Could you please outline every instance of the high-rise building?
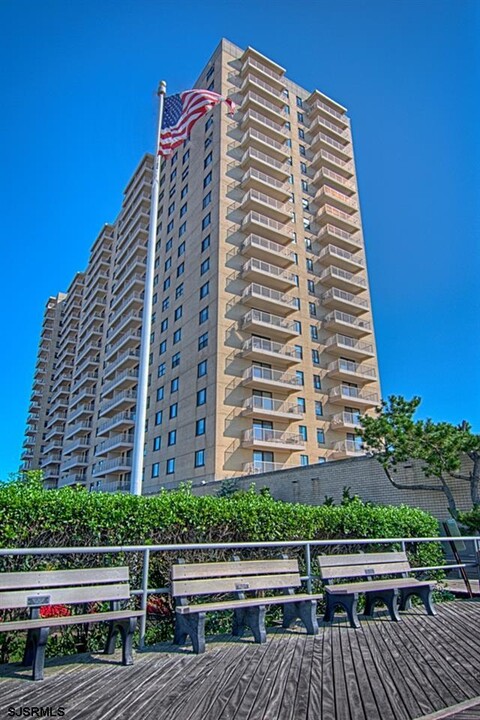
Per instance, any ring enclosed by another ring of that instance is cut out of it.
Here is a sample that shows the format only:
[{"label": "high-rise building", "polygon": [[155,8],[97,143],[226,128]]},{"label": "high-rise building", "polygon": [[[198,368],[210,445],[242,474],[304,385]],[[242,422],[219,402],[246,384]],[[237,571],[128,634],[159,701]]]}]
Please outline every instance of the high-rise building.
[{"label": "high-rise building", "polygon": [[[161,172],[143,492],[157,492],[163,484],[191,479],[220,479],[362,454],[355,432],[359,413],[372,408],[379,402],[379,380],[350,125],[345,108],[319,91],[308,91],[286,78],[284,69],[252,48],[243,50],[223,39],[195,84],[232,98],[238,107],[232,119],[219,105],[194,126],[190,139],[163,163]],[[146,154],[126,188],[119,217],[96,238],[85,273],[77,274],[66,294],[48,301],[35,377],[23,459],[31,467],[41,464],[50,487],[82,482],[89,489],[129,489],[153,160]]]}]

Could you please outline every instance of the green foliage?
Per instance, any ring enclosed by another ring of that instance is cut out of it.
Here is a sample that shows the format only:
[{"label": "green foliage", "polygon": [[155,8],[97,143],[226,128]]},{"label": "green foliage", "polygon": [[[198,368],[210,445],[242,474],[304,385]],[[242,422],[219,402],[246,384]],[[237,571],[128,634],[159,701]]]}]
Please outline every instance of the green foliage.
[{"label": "green foliage", "polygon": [[[365,504],[345,490],[343,503],[338,506],[309,506],[281,502],[273,499],[268,491],[257,493],[254,488],[225,497],[195,496],[187,486],[176,492],[164,492],[154,497],[141,497],[123,494],[91,493],[77,489],[44,490],[37,476],[27,476],[15,482],[0,484],[0,548],[114,546],[168,544],[246,542],[435,536],[438,532],[437,521],[427,513],[407,506],[395,507]],[[80,555],[0,556],[0,571],[129,565],[133,589],[141,586],[142,553],[124,553],[116,554]],[[209,550],[151,553],[149,586],[160,588],[168,586],[170,566],[182,556],[187,561],[212,561],[232,558],[232,551]],[[91,626],[87,638],[74,628],[56,633],[48,652],[76,652],[80,648],[99,649],[105,630],[100,626]],[[172,629],[172,605],[165,594],[149,619],[146,638],[151,642],[170,638]],[[442,551],[438,544],[428,543],[407,548],[413,565],[436,565],[442,563]],[[0,662],[18,657],[25,638],[1,633],[0,638]],[[345,547],[329,546],[319,552],[353,552],[361,550],[394,549],[380,545],[359,546],[352,543]],[[277,557],[278,548],[239,551],[243,558]],[[305,572],[303,550],[288,549],[289,556],[298,558],[303,572]],[[208,620],[212,627],[225,627],[225,621],[221,617]]]},{"label": "green foliage", "polygon": [[474,533],[480,533],[480,505],[475,505],[470,511],[466,512],[460,512],[458,515],[458,519],[460,523],[466,527],[469,532]]}]

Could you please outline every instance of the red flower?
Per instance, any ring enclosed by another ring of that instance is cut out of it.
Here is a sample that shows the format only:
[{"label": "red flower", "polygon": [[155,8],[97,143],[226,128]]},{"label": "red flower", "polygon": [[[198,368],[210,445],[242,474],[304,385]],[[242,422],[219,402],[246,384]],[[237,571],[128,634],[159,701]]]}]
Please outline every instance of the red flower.
[{"label": "red flower", "polygon": [[46,618],[64,617],[72,615],[70,609],[66,605],[60,604],[55,605],[51,605],[43,606],[40,609],[40,618]]}]

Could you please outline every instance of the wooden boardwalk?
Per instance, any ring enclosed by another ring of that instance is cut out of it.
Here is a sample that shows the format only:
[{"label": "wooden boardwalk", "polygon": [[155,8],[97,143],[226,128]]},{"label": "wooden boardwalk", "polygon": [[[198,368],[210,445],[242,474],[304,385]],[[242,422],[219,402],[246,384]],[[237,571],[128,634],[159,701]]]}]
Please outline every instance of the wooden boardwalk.
[{"label": "wooden boardwalk", "polygon": [[270,629],[266,645],[256,645],[249,639],[235,639],[224,636],[208,639],[206,655],[196,656],[189,651],[165,643],[137,654],[133,667],[123,667],[109,657],[98,655],[47,661],[45,682],[35,683],[28,680],[29,672],[18,666],[0,666],[0,718],[8,717],[8,708],[43,707],[64,708],[67,720],[408,720],[420,718],[480,719],[480,600],[464,600],[437,605],[437,617],[427,617],[420,609],[402,613],[402,622],[394,623],[382,616],[374,620],[362,620],[361,630],[351,629],[341,617],[331,626],[321,625],[318,637],[306,636],[301,629],[289,631]]}]

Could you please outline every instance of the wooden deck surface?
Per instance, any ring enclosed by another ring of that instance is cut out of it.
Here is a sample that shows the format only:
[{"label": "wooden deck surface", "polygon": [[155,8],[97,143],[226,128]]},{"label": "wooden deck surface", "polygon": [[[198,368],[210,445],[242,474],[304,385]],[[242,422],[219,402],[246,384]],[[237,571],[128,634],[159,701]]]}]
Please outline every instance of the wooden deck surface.
[{"label": "wooden deck surface", "polygon": [[67,720],[408,720],[420,718],[480,719],[480,600],[458,601],[437,605],[438,616],[428,618],[421,609],[402,613],[402,622],[395,623],[382,616],[374,620],[363,620],[360,630],[351,629],[340,615],[332,626],[321,624],[318,637],[306,636],[301,628],[291,630],[269,629],[267,644],[257,646],[249,638],[239,639],[223,636],[207,639],[207,653],[196,657],[189,649],[163,644],[136,654],[134,666],[124,667],[118,664],[118,656],[87,655],[47,661],[45,681],[36,683],[29,681],[30,672],[17,665],[0,666],[0,718],[8,717],[8,708],[43,707],[64,708]]}]

